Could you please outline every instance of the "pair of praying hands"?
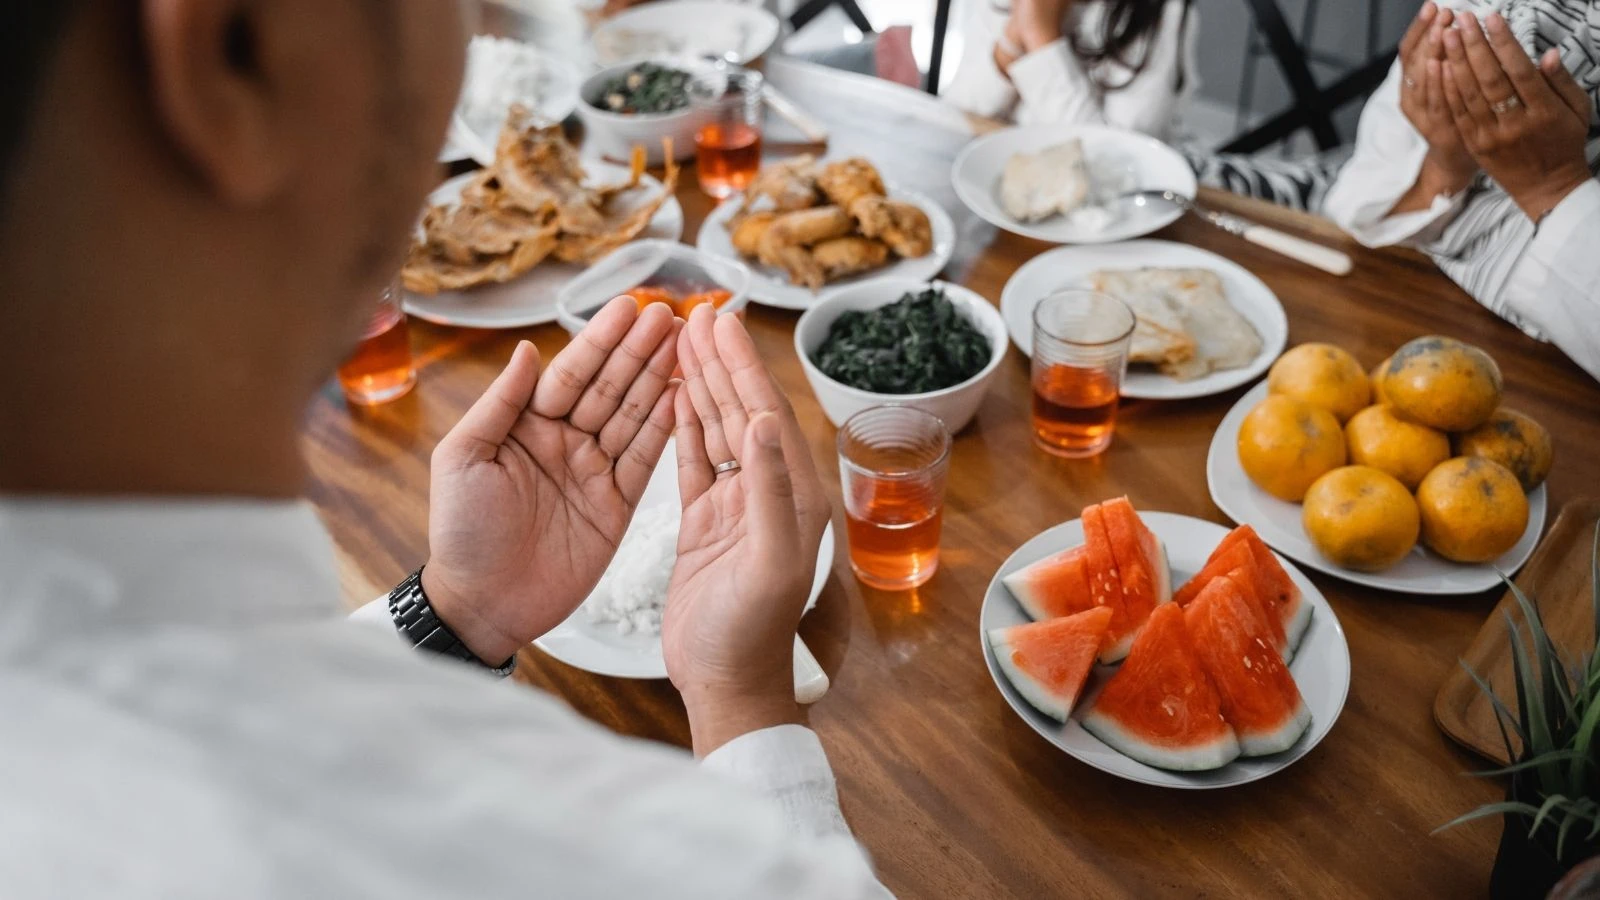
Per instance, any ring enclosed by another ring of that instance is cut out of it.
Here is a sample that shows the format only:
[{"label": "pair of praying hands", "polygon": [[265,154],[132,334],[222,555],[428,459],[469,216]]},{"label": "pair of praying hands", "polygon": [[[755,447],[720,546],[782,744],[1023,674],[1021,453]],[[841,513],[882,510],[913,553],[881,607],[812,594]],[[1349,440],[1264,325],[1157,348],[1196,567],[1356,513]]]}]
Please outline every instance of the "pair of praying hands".
[{"label": "pair of praying hands", "polygon": [[[536,348],[524,341],[500,376],[439,445],[433,456],[429,536],[431,557],[423,573],[423,585],[440,617],[485,661],[498,663],[569,616],[595,586],[609,564],[673,433],[683,511],[678,550],[663,621],[663,649],[670,677],[686,698],[693,725],[697,707],[723,715],[753,705],[779,718],[793,711],[792,648],[830,508],[794,413],[738,319],[699,306],[685,323],[660,303],[640,311],[632,298],[622,296],[604,307],[572,342],[543,369]],[[684,379],[672,378],[681,363]]]},{"label": "pair of praying hands", "polygon": [[1480,20],[1471,13],[1459,13],[1428,2],[1410,27],[1400,45],[1402,76],[1399,107],[1430,146],[1418,184],[1427,186],[1429,195],[1458,193],[1481,171],[1492,177],[1533,220],[1537,221],[1590,176],[1583,151],[1594,107],[1588,96],[1565,69],[1554,47],[1535,62],[1520,46],[1503,17],[1495,12]]}]

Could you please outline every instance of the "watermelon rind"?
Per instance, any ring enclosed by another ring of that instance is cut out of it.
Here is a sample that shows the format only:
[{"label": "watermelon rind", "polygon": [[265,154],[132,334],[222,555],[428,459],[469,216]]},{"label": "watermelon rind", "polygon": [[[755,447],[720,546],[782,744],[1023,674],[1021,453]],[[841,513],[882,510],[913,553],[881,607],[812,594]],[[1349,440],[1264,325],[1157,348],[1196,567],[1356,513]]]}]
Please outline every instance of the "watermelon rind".
[{"label": "watermelon rind", "polygon": [[1126,658],[1131,650],[1134,640],[1137,635],[1137,630],[1125,635],[1117,641],[1103,649],[1099,656],[1099,662],[1103,665],[1111,665],[1120,662]]},{"label": "watermelon rind", "polygon": [[1033,590],[1029,587],[1027,582],[1030,566],[1004,577],[1001,582],[1010,592],[1027,615],[1034,621],[1042,621],[1051,618],[1042,608]]},{"label": "watermelon rind", "polygon": [[1013,660],[1013,648],[1008,638],[1009,628],[991,629],[987,635],[993,653],[1008,681],[1030,704],[1042,713],[1060,722],[1066,722],[1077,697],[1065,698],[1050,690],[1016,666]]},{"label": "watermelon rind", "polygon": [[1302,698],[1292,717],[1279,727],[1270,732],[1237,733],[1241,757],[1255,757],[1273,755],[1288,750],[1296,744],[1312,723],[1312,714]]},{"label": "watermelon rind", "polygon": [[1207,771],[1221,768],[1239,757],[1241,751],[1239,743],[1231,730],[1208,742],[1180,749],[1156,746],[1130,733],[1114,720],[1101,714],[1092,708],[1078,720],[1084,728],[1101,741],[1131,759],[1159,769],[1183,772]]},{"label": "watermelon rind", "polygon": [[1296,606],[1290,618],[1284,622],[1288,647],[1283,655],[1286,663],[1292,661],[1295,656],[1313,618],[1313,611],[1312,604],[1306,600],[1302,592],[1297,599]]},{"label": "watermelon rind", "polygon": [[1172,572],[1167,549],[1164,542],[1158,538],[1156,542],[1158,550],[1158,558],[1156,567],[1157,583],[1157,605],[1172,601],[1174,590]]}]

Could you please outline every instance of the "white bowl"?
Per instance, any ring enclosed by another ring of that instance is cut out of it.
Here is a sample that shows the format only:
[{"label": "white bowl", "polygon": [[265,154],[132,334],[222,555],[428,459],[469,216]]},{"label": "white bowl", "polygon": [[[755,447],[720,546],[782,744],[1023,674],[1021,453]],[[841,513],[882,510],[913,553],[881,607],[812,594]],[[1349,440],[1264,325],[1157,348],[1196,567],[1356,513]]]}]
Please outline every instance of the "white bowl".
[{"label": "white bowl", "polygon": [[654,166],[664,163],[663,139],[671,138],[674,158],[680,161],[692,159],[696,152],[695,137],[700,128],[711,121],[713,111],[691,105],[668,113],[646,113],[624,114],[609,111],[598,106],[605,84],[645,61],[688,72],[694,76],[716,76],[713,64],[679,58],[657,58],[649,60],[638,60],[606,67],[592,75],[582,83],[577,112],[585,127],[584,150],[621,163],[630,162],[635,145],[645,148],[648,164]]},{"label": "white bowl", "polygon": [[[953,434],[963,429],[975,416],[1005,356],[1009,341],[1003,316],[986,298],[964,287],[940,281],[927,282],[913,279],[881,278],[845,288],[824,297],[800,317],[795,329],[795,348],[807,378],[826,416],[838,427],[860,410],[890,404],[916,408],[939,416]],[[826,376],[813,362],[810,356],[824,343],[835,320],[846,311],[872,310],[897,301],[908,293],[918,292],[936,286],[990,339],[992,351],[989,363],[978,374],[957,385],[937,391],[914,394],[882,394],[851,387]]]},{"label": "white bowl", "polygon": [[596,312],[612,299],[646,283],[666,282],[671,285],[696,290],[726,289],[734,295],[718,309],[719,314],[738,313],[749,303],[750,270],[741,263],[716,257],[675,241],[661,240],[640,240],[622,246],[564,285],[557,294],[557,320],[570,334],[577,335]]},{"label": "white bowl", "polygon": [[676,0],[639,5],[620,13],[596,27],[592,39],[596,58],[601,65],[664,54],[698,57],[709,55],[724,58],[738,65],[746,65],[767,53],[777,41],[782,27],[778,18],[757,5],[719,0]]}]

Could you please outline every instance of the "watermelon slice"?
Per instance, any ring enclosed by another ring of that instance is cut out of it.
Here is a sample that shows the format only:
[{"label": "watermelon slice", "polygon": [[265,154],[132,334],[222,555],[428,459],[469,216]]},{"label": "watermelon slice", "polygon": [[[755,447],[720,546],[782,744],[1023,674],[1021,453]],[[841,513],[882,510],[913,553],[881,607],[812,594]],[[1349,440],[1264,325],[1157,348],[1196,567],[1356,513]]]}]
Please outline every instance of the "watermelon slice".
[{"label": "watermelon slice", "polygon": [[1097,505],[1083,508],[1082,521],[1085,533],[1091,596],[1095,605],[1112,608],[1113,616],[1109,630],[1107,647],[1102,650],[1099,661],[1104,664],[1116,663],[1126,657],[1141,622],[1132,618],[1124,603],[1122,585],[1102,508]]},{"label": "watermelon slice", "polygon": [[1311,714],[1279,653],[1271,645],[1272,633],[1266,628],[1258,610],[1248,601],[1231,578],[1213,579],[1184,613],[1194,651],[1220,697],[1222,714],[1235,731],[1242,756],[1264,756],[1288,750],[1310,726]]},{"label": "watermelon slice", "polygon": [[1219,544],[1200,571],[1174,594],[1174,602],[1181,606],[1189,606],[1215,578],[1245,569],[1257,599],[1267,608],[1274,611],[1284,634],[1282,650],[1285,659],[1291,659],[1311,620],[1312,610],[1276,556],[1249,525],[1233,529]]},{"label": "watermelon slice", "polygon": [[1009,681],[1032,705],[1047,715],[1064,722],[1075,705],[1106,635],[1112,616],[1110,608],[1098,607],[1070,616],[989,631],[988,638],[996,658]]},{"label": "watermelon slice", "polygon": [[1214,552],[1201,571],[1188,581],[1174,596],[1174,601],[1185,608],[1191,605],[1211,582],[1220,578],[1231,578],[1273,634],[1272,644],[1286,660],[1293,659],[1293,650],[1288,641],[1285,626],[1272,599],[1276,590],[1275,585],[1264,576],[1248,546],[1243,542],[1235,541],[1232,545]]},{"label": "watermelon slice", "polygon": [[1072,615],[1093,608],[1095,604],[1091,593],[1088,570],[1088,553],[1083,545],[1036,562],[1004,578],[1003,583],[1030,617],[1037,621]]},{"label": "watermelon slice", "polygon": [[1171,574],[1164,546],[1144,524],[1125,496],[1100,504],[1121,584],[1124,608],[1135,625],[1140,627],[1156,606],[1172,600]]},{"label": "watermelon slice", "polygon": [[1233,730],[1221,714],[1221,700],[1198,661],[1185,626],[1185,612],[1174,603],[1157,606],[1138,635],[1127,658],[1080,720],[1084,728],[1107,744],[1131,758],[1158,768],[1180,771],[1196,771],[1220,768],[1239,756],[1239,743]]}]

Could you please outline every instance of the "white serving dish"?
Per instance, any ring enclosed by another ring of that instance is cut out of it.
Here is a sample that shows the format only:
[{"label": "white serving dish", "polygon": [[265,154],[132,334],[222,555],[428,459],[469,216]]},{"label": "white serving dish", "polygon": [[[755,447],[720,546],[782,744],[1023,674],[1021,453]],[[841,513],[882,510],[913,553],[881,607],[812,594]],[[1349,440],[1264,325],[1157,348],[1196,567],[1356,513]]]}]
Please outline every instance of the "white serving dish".
[{"label": "white serving dish", "polygon": [[[829,294],[800,317],[795,329],[795,348],[807,379],[826,416],[838,427],[860,410],[882,405],[902,405],[926,411],[942,419],[952,434],[960,431],[975,417],[1007,351],[1006,322],[990,302],[977,293],[958,285],[901,278],[880,278]],[[992,354],[988,365],[976,375],[951,388],[918,394],[879,394],[851,387],[826,376],[812,361],[811,356],[826,339],[833,322],[846,311],[876,309],[896,301],[908,293],[921,291],[931,286],[942,288],[947,296],[991,342]]]},{"label": "white serving dish", "polygon": [[696,154],[695,137],[700,128],[711,121],[712,111],[691,105],[671,112],[623,114],[601,109],[603,88],[609,81],[645,61],[685,71],[696,77],[716,77],[716,66],[702,61],[653,57],[648,60],[635,60],[602,68],[582,83],[577,113],[585,127],[584,148],[586,154],[595,154],[615,162],[629,162],[635,146],[644,147],[649,166],[661,165],[665,160],[663,140],[671,139],[674,158],[679,161],[691,160]]},{"label": "white serving dish", "polygon": [[621,247],[564,285],[557,295],[557,320],[569,333],[576,335],[596,312],[612,299],[648,282],[688,293],[721,288],[732,292],[733,296],[717,310],[721,314],[737,313],[747,306],[750,271],[742,263],[713,256],[675,241],[661,240],[641,240]]}]

